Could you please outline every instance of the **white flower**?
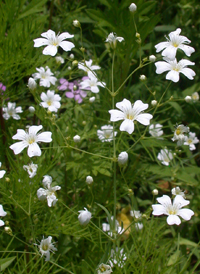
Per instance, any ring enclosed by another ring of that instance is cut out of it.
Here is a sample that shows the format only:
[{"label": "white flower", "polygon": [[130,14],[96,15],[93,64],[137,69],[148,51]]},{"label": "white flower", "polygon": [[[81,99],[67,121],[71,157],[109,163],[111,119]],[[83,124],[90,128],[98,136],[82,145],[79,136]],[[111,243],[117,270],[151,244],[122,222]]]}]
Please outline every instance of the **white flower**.
[{"label": "white flower", "polygon": [[128,153],[124,151],[122,152],[118,155],[118,163],[119,165],[123,165],[126,164],[127,160],[128,162]]},{"label": "white flower", "polygon": [[96,98],[94,96],[89,98],[89,102],[92,103],[94,102]]},{"label": "white flower", "polygon": [[93,182],[93,177],[91,176],[87,176],[86,179],[86,183],[88,184],[92,184]]},{"label": "white flower", "polygon": [[109,274],[113,272],[111,266],[109,265],[103,264],[103,263],[99,265],[97,270],[97,274]]},{"label": "white flower", "polygon": [[59,64],[63,64],[64,62],[64,58],[60,57],[62,56],[57,56],[56,58],[55,56],[56,63]]},{"label": "white flower", "polygon": [[159,161],[160,160],[162,164],[168,166],[170,161],[173,159],[173,156],[171,152],[166,149],[161,149],[161,150],[158,155],[157,157]]},{"label": "white flower", "polygon": [[100,92],[99,91],[98,85],[99,86],[104,87],[106,84],[103,82],[99,82],[97,78],[96,78],[92,72],[88,72],[88,76],[89,78],[84,80],[80,83],[81,87],[81,89],[86,89],[90,88],[91,92],[96,93]]},{"label": "white flower", "polygon": [[192,100],[191,96],[187,96],[186,95],[185,100],[187,103],[191,101]]},{"label": "white flower", "polygon": [[36,175],[38,166],[37,164],[33,164],[33,162],[28,165],[24,165],[23,167],[25,171],[26,170],[28,172],[29,176],[29,178],[32,178]]},{"label": "white flower", "polygon": [[149,57],[149,61],[154,62],[156,61],[156,56],[154,55],[150,55]]},{"label": "white flower", "polygon": [[116,33],[113,33],[113,32],[109,34],[105,42],[108,42],[111,46],[111,47],[115,49],[116,47],[117,41],[120,42],[124,41],[124,38],[122,37],[117,37]]},{"label": "white flower", "polygon": [[77,211],[80,213],[78,217],[78,219],[81,225],[87,225],[89,222],[92,216],[91,212],[88,211],[87,208],[84,207],[84,210]]},{"label": "white flower", "polygon": [[188,133],[189,131],[189,127],[187,127],[182,124],[177,126],[173,136],[172,141],[178,141],[177,144],[179,146],[181,146],[184,142],[186,138],[185,134],[183,133]]},{"label": "white flower", "polygon": [[120,249],[116,247],[116,250],[112,249],[111,250],[111,260],[110,258],[109,262],[112,268],[113,267],[115,266],[113,265],[117,265],[117,266],[122,268],[123,266],[124,268],[125,262],[127,258],[126,254],[124,253],[124,249],[122,248]]},{"label": "white flower", "polygon": [[177,64],[177,59],[171,60],[173,61],[164,58],[165,61],[160,61],[155,63],[156,67],[156,73],[159,74],[160,74],[166,71],[169,71],[166,76],[167,81],[168,80],[172,80],[174,82],[178,82],[179,80],[179,73],[181,73],[185,75],[188,79],[193,80],[196,73],[191,69],[186,67],[189,65],[195,65],[195,63],[185,59],[180,60]]},{"label": "white flower", "polygon": [[194,92],[191,96],[191,99],[194,101],[198,101],[199,100],[199,96],[198,92]]},{"label": "white flower", "polygon": [[38,199],[42,201],[47,199],[47,203],[49,207],[51,207],[55,205],[58,200],[56,197],[56,191],[62,189],[60,188],[62,187],[58,186],[51,187],[52,179],[52,177],[48,175],[45,175],[43,180],[43,184],[44,188],[39,188],[37,191],[37,193]]},{"label": "white flower", "polygon": [[151,103],[152,106],[156,106],[157,105],[157,101],[156,100],[152,100]]},{"label": "white flower", "polygon": [[[2,205],[0,205],[0,217],[3,217],[7,215],[7,214],[4,210]],[[0,226],[3,226],[5,224],[4,221],[0,220]]]},{"label": "white flower", "polygon": [[[101,127],[101,130],[97,130],[97,134],[99,139],[103,142],[109,142],[113,140],[113,126],[109,125],[105,125]],[[114,136],[118,135],[117,134],[116,130],[114,133]]]},{"label": "white flower", "polygon": [[28,85],[27,85],[30,90],[32,91],[36,89],[37,85],[36,81],[31,77],[28,79]]},{"label": "white flower", "polygon": [[65,51],[69,51],[73,48],[75,47],[73,43],[72,42],[64,41],[63,40],[74,37],[74,35],[71,35],[67,32],[65,32],[59,35],[56,35],[54,31],[50,30],[48,30],[48,31],[41,34],[42,37],[45,37],[43,38],[38,38],[33,40],[34,42],[34,47],[46,46],[43,51],[44,56],[45,55],[48,55],[55,56],[58,50],[58,46],[59,46]]},{"label": "white flower", "polygon": [[53,252],[54,254],[54,251],[57,251],[57,248],[55,248],[53,243],[51,243],[52,239],[52,238],[50,235],[48,238],[44,239],[44,236],[40,243],[40,245],[38,245],[39,251],[40,251],[42,256],[45,255],[43,256],[47,256],[46,257],[45,261],[49,261],[50,259],[50,252]]},{"label": "white flower", "polygon": [[88,72],[101,69],[101,67],[96,65],[92,65],[92,61],[93,62],[91,58],[89,61],[85,61],[85,63],[79,62],[78,64],[78,68],[87,72],[88,74]]},{"label": "white flower", "polygon": [[135,12],[137,9],[137,7],[135,3],[131,3],[129,7],[130,12]]},{"label": "white flower", "polygon": [[111,216],[111,224],[106,223],[102,223],[102,229],[104,232],[108,232],[108,236],[109,235],[112,237],[117,235],[115,234],[121,234],[125,231],[124,230],[120,225],[119,227],[119,223],[116,219],[114,224],[114,218],[115,217]]},{"label": "white flower", "polygon": [[182,191],[181,191],[180,187],[176,187],[171,190],[172,195],[176,196],[177,195],[181,195],[184,199],[185,197],[185,193]]},{"label": "white flower", "polygon": [[7,120],[11,117],[16,120],[19,120],[20,118],[20,116],[16,113],[22,113],[23,111],[22,112],[22,107],[20,106],[21,107],[16,107],[16,103],[14,103],[8,102],[8,103],[7,107],[4,107],[2,108],[5,113],[3,114],[3,118]]},{"label": "white flower", "polygon": [[48,143],[52,141],[51,134],[52,136],[52,133],[48,131],[38,134],[37,134],[39,130],[40,130],[44,127],[42,125],[38,126],[30,126],[27,133],[24,130],[20,129],[17,130],[17,134],[12,137],[12,139],[17,140],[21,140],[21,142],[18,142],[10,146],[10,147],[14,152],[14,154],[19,154],[24,148],[28,147],[28,149],[27,153],[29,157],[38,156],[42,155],[41,154],[41,150],[37,143],[39,142],[43,142]]},{"label": "white flower", "polygon": [[175,59],[176,53],[178,48],[184,51],[184,52],[187,56],[191,56],[191,54],[196,50],[192,47],[187,45],[188,44],[191,42],[187,37],[179,35],[181,33],[181,29],[179,28],[169,34],[169,39],[167,38],[168,41],[166,42],[162,42],[156,45],[155,48],[156,48],[156,52],[159,52],[163,50],[162,55],[162,56],[167,57],[167,58],[172,60]]},{"label": "white flower", "polygon": [[141,215],[140,211],[133,210],[133,212],[131,209],[130,214],[130,216],[137,218],[135,219],[140,219],[142,217],[142,213]]},{"label": "white flower", "polygon": [[168,215],[167,219],[167,223],[170,225],[177,224],[175,225],[180,225],[181,221],[179,217],[178,216],[182,217],[185,220],[190,220],[194,213],[192,210],[188,209],[180,209],[183,207],[189,204],[190,203],[189,201],[184,199],[181,195],[177,195],[174,199],[172,204],[170,197],[166,195],[162,195],[164,196],[157,198],[157,200],[160,204],[161,205],[155,204],[157,205],[152,205],[153,210],[152,214],[156,216],[163,215]]},{"label": "white flower", "polygon": [[172,80],[174,82],[178,82],[179,80],[179,73],[181,73],[185,75],[188,79],[193,80],[196,73],[191,69],[186,67],[189,65],[195,65],[195,63],[185,59],[180,60],[177,64],[177,59],[171,60],[164,58],[165,61],[160,61],[155,63],[156,69],[156,73],[159,74],[163,73],[164,72],[169,71],[166,76],[167,81],[168,80]]},{"label": "white flower", "polygon": [[[5,170],[1,170],[0,173],[0,179],[3,178],[6,172]],[[0,168],[2,164],[0,161]]]},{"label": "white flower", "polygon": [[140,230],[143,229],[143,224],[141,223],[135,223],[135,226],[136,230]]},{"label": "white flower", "polygon": [[35,108],[32,106],[29,107],[29,112],[32,113],[36,112],[35,111]]},{"label": "white flower", "polygon": [[196,148],[194,144],[195,144],[199,143],[199,139],[196,137],[196,133],[189,132],[189,136],[186,136],[185,141],[183,144],[186,145],[188,145],[190,150],[195,150]]},{"label": "white flower", "polygon": [[146,126],[150,124],[150,119],[154,118],[153,117],[152,115],[147,113],[141,113],[143,114],[140,113],[148,108],[148,104],[144,104],[141,100],[138,100],[132,105],[130,101],[126,99],[123,99],[123,101],[116,104],[116,107],[120,109],[120,110],[121,111],[112,109],[113,110],[108,110],[111,115],[110,121],[115,122],[120,120],[124,120],[121,125],[120,128],[121,131],[126,131],[130,134],[132,134],[134,130],[134,121],[137,121],[142,124]]},{"label": "white flower", "polygon": [[[36,68],[36,69],[38,72],[39,73],[35,73],[31,76],[33,76],[35,80],[40,79],[40,86],[49,87],[50,87],[50,83],[51,84],[55,85],[55,83],[57,79],[57,78],[52,75],[54,75],[51,71],[47,65],[45,68],[41,67],[40,68]],[[45,70],[46,68],[46,72]]]},{"label": "white flower", "polygon": [[163,135],[163,131],[162,129],[163,125],[159,124],[151,124],[149,127],[149,131],[150,135],[151,135],[156,138],[161,137],[159,136]]},{"label": "white flower", "polygon": [[42,92],[41,96],[40,97],[43,102],[40,103],[41,106],[48,109],[51,112],[57,112],[61,105],[59,101],[61,100],[61,98],[57,93],[56,95],[54,90],[48,90],[47,93]]},{"label": "white flower", "polygon": [[73,139],[75,143],[79,143],[81,139],[82,138],[78,135],[75,135],[73,138]]}]

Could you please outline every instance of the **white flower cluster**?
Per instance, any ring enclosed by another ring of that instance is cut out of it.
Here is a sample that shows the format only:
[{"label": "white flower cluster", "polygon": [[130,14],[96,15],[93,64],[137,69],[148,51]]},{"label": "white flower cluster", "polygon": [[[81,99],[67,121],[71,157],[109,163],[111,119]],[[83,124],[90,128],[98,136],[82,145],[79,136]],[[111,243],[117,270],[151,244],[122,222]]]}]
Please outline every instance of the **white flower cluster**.
[{"label": "white flower cluster", "polygon": [[181,29],[179,28],[169,34],[169,39],[167,38],[168,42],[162,42],[158,44],[155,46],[156,50],[156,52],[161,52],[162,50],[162,54],[164,61],[159,61],[155,63],[156,69],[156,74],[160,74],[164,72],[169,71],[166,76],[166,79],[174,82],[178,82],[179,80],[179,74],[181,73],[185,75],[188,79],[193,80],[195,75],[196,75],[194,71],[186,66],[191,65],[195,65],[195,63],[190,61],[186,59],[182,59],[178,62],[177,63],[176,54],[178,49],[181,49],[187,56],[191,56],[191,54],[196,50],[192,47],[187,45],[191,42],[187,37],[180,35],[181,31]]},{"label": "white flower cluster", "polygon": [[114,223],[114,216],[111,216],[111,221],[110,219],[111,223],[110,224],[108,223],[102,223],[102,229],[104,232],[108,232],[108,235],[112,237],[115,237],[117,233],[118,234],[122,234],[124,231],[124,229],[120,226],[118,221],[116,219]]},{"label": "white flower cluster", "polygon": [[196,133],[190,132],[190,131],[189,127],[187,127],[182,124],[177,126],[173,136],[172,141],[177,141],[177,145],[179,146],[184,145],[190,146],[189,147],[190,150],[194,150],[196,149],[195,144],[199,143],[199,139],[196,137]]}]

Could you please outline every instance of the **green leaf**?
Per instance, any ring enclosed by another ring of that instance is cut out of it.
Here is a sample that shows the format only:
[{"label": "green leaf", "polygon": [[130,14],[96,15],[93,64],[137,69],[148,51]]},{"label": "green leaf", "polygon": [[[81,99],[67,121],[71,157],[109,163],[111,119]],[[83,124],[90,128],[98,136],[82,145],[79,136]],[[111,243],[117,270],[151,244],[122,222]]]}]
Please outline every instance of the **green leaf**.
[{"label": "green leaf", "polygon": [[9,257],[4,259],[0,259],[0,271],[3,271],[4,270],[15,260],[16,256],[12,256],[14,257]]},{"label": "green leaf", "polygon": [[196,247],[198,246],[198,244],[192,241],[188,240],[189,239],[180,238],[179,244],[182,245],[184,245]]},{"label": "green leaf", "polygon": [[172,106],[179,114],[183,114],[183,111],[179,104],[176,102],[168,102],[168,104]]}]

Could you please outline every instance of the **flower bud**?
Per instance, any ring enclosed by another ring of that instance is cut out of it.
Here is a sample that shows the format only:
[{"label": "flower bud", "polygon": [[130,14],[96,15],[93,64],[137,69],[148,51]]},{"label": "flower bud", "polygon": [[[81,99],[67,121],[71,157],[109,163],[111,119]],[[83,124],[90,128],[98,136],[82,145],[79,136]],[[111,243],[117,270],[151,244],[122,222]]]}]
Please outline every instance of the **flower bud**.
[{"label": "flower bud", "polygon": [[156,196],[157,194],[158,196],[158,190],[156,189],[155,188],[152,192],[152,194]]},{"label": "flower bud", "polygon": [[192,100],[191,96],[187,96],[186,95],[185,100],[187,103],[191,101]]},{"label": "flower bud", "polygon": [[9,177],[5,177],[5,181],[8,182],[10,182],[10,178]]},{"label": "flower bud", "polygon": [[131,5],[129,7],[130,12],[134,13],[137,9],[137,7],[135,3],[131,3]]},{"label": "flower bud", "polygon": [[191,96],[192,100],[194,101],[198,101],[199,99],[199,94],[196,92],[194,92]]},{"label": "flower bud", "polygon": [[135,36],[137,36],[135,37],[139,39],[140,38],[140,34],[138,33],[137,32]]},{"label": "flower bud", "polygon": [[73,138],[74,142],[78,143],[79,141],[80,143],[81,137],[79,135],[75,135]]},{"label": "flower bud", "polygon": [[152,55],[149,56],[149,61],[154,62],[156,61],[156,56]]},{"label": "flower bud", "polygon": [[74,58],[74,54],[71,53],[69,56],[69,57],[72,61]]},{"label": "flower bud", "polygon": [[125,152],[121,152],[118,156],[118,164],[121,165],[127,164],[126,163],[128,160],[128,153],[124,151]]},{"label": "flower bud", "polygon": [[93,182],[93,177],[91,176],[87,176],[86,179],[86,183],[88,184],[92,184]]},{"label": "flower bud", "polygon": [[60,56],[56,56],[58,57],[55,57],[56,63],[59,64],[63,64],[64,63],[64,59]]},{"label": "flower bud", "polygon": [[81,26],[79,21],[77,20],[73,20],[73,25],[78,28],[80,28],[80,26]]},{"label": "flower bud", "polygon": [[139,79],[142,81],[145,81],[146,80],[146,76],[144,75],[140,75]]},{"label": "flower bud", "polygon": [[72,63],[72,66],[77,66],[78,65],[78,61],[76,60],[75,59]]},{"label": "flower bud", "polygon": [[32,91],[36,89],[37,85],[36,81],[31,77],[28,79],[28,85],[27,85],[30,90]]},{"label": "flower bud", "polygon": [[89,102],[92,103],[95,101],[95,97],[94,96],[90,98],[89,97]]},{"label": "flower bud", "polygon": [[87,208],[84,208],[84,210],[77,211],[80,213],[78,217],[78,219],[81,225],[87,225],[89,222],[92,216],[91,212],[88,211]]},{"label": "flower bud", "polygon": [[156,106],[157,105],[157,101],[156,100],[152,100],[151,103],[152,106]]},{"label": "flower bud", "polygon": [[35,108],[32,106],[29,107],[29,112],[32,113],[36,112],[35,111]]}]

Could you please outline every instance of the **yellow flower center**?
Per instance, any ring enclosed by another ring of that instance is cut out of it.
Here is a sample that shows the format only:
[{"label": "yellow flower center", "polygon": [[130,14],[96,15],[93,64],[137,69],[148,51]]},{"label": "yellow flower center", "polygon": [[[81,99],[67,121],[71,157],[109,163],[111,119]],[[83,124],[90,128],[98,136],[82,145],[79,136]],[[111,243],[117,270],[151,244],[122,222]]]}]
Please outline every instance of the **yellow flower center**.
[{"label": "yellow flower center", "polygon": [[193,142],[191,141],[193,140],[189,139],[186,141],[190,144]]},{"label": "yellow flower center", "polygon": [[174,47],[178,47],[179,45],[175,42],[172,44]]},{"label": "yellow flower center", "polygon": [[106,269],[103,265],[102,267],[101,265],[100,270],[102,273],[106,271]]},{"label": "yellow flower center", "polygon": [[47,103],[50,107],[52,104],[52,102],[51,101],[47,101]]},{"label": "yellow flower center", "polygon": [[181,130],[179,129],[176,130],[176,135],[180,135],[181,134]]},{"label": "yellow flower center", "polygon": [[43,250],[46,251],[50,248],[49,247],[48,244],[43,244],[42,247]]},{"label": "yellow flower center", "polygon": [[135,117],[131,114],[127,114],[126,118],[130,120],[133,120],[134,118]]}]

